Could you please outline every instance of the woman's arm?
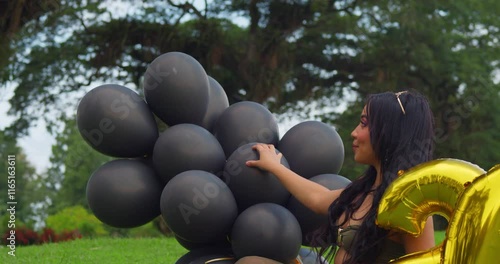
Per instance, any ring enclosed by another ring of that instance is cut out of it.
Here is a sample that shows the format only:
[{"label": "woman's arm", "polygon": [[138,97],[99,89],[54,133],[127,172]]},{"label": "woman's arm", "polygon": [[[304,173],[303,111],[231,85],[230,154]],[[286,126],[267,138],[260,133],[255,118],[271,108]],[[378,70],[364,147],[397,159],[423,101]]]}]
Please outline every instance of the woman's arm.
[{"label": "woman's arm", "polygon": [[257,144],[252,147],[259,152],[259,160],[255,160],[247,161],[246,166],[256,167],[268,171],[276,176],[288,191],[301,203],[313,211],[319,214],[327,214],[329,207],[334,200],[338,198],[342,190],[331,190],[319,184],[309,180],[299,175],[282,165],[280,161],[282,157],[281,153],[277,154],[273,145]]},{"label": "woman's arm", "polygon": [[425,251],[435,246],[434,233],[434,229],[432,215],[427,220],[423,230],[421,234],[417,237],[407,234],[402,234],[402,238],[407,255],[408,254],[419,251]]}]

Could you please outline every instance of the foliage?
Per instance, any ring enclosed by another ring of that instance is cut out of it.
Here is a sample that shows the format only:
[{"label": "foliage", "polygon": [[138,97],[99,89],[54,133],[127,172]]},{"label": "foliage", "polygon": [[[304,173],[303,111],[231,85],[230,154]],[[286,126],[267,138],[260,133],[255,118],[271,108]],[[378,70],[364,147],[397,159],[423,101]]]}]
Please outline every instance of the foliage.
[{"label": "foliage", "polygon": [[[500,2],[491,0],[423,1],[350,1],[236,1],[214,0],[195,7],[187,1],[140,1],[124,0],[117,4],[112,1],[45,1],[18,8],[15,1],[5,1],[6,10],[19,10],[10,16],[0,12],[0,30],[6,37],[1,38],[3,50],[0,54],[0,83],[13,86],[15,92],[10,101],[10,113],[17,119],[5,133],[14,137],[22,136],[40,118],[46,118],[50,131],[58,136],[51,160],[52,166],[47,175],[30,183],[42,189],[42,196],[52,193],[50,210],[58,210],[66,206],[86,203],[83,195],[86,181],[94,169],[108,159],[87,147],[79,136],[74,125],[75,108],[79,98],[90,89],[101,83],[117,83],[141,91],[142,76],[148,64],[160,54],[171,51],[185,52],[198,60],[209,74],[223,86],[231,102],[250,100],[265,104],[273,112],[300,118],[315,117],[336,127],[344,140],[346,157],[341,174],[350,178],[358,177],[365,167],[355,164],[351,158],[350,133],[357,123],[364,99],[370,93],[408,89],[416,89],[428,97],[435,115],[435,158],[452,157],[469,161],[487,169],[500,162],[500,115],[498,69],[500,54],[499,44],[500,18],[495,11],[500,9]],[[130,8],[117,12],[119,4]],[[64,123],[64,129],[58,130],[60,123]],[[22,23],[8,24],[16,20]]]},{"label": "foliage", "polygon": [[0,1],[0,8],[0,67],[2,68],[7,66],[8,60],[4,59],[11,56],[17,51],[10,46],[10,41],[14,38],[16,38],[16,34],[24,28],[28,24],[33,21],[38,19],[46,13],[59,7],[59,0],[27,0],[20,3],[17,1]]},{"label": "foliage", "polygon": [[[243,1],[214,1],[205,7],[194,7],[156,2],[139,4],[126,1],[133,13],[110,13],[107,5],[92,1],[74,3],[62,1],[56,10],[48,10],[44,17],[29,25],[19,34],[31,42],[13,41],[14,47],[25,55],[25,59],[11,57],[12,64],[5,69],[11,73],[9,80],[19,81],[15,96],[11,99],[12,113],[21,112],[26,114],[14,124],[19,134],[29,123],[29,108],[38,106],[46,111],[60,101],[59,95],[81,89],[96,81],[114,81],[140,88],[140,81],[146,67],[156,56],[169,51],[183,51],[198,59],[213,76],[225,87],[232,102],[240,100],[267,101],[274,110],[302,99],[327,97],[342,99],[342,95],[352,89],[362,96],[369,92],[398,89],[406,86],[422,88],[426,93],[440,87],[438,101],[448,94],[455,95],[459,84],[471,78],[468,70],[490,75],[495,59],[484,60],[474,55],[494,54],[498,42],[494,33],[498,31],[498,20],[488,12],[499,5],[493,1],[482,1],[464,0],[457,2],[442,2],[429,5],[415,1],[316,2],[312,1],[254,1],[250,3]],[[248,21],[248,27],[240,27],[226,18],[238,15]],[[62,38],[50,37],[58,33],[64,33]],[[467,12],[473,5],[476,12]]]},{"label": "foliage", "polygon": [[40,243],[48,243],[61,242],[73,240],[82,238],[82,234],[77,230],[65,230],[58,234],[53,230],[49,228],[44,228],[40,236]]},{"label": "foliage", "polygon": [[1,244],[7,245],[11,244],[10,240],[15,238],[15,245],[20,246],[37,245],[45,243],[51,243],[67,241],[77,239],[82,237],[78,231],[74,230],[72,231],[66,230],[58,234],[54,230],[47,228],[45,228],[39,233],[27,227],[23,226],[15,229],[9,230],[3,233]]},{"label": "foliage", "polygon": [[[8,201],[15,202],[15,224],[22,225],[32,226],[35,222],[32,205],[41,200],[41,196],[37,189],[36,180],[38,176],[33,167],[27,160],[25,155],[17,144],[16,139],[8,136],[0,129],[0,173],[0,178],[1,182],[0,187],[0,210],[2,213],[0,231],[1,234],[7,226],[9,219],[9,213],[7,213]],[[9,188],[12,195],[13,200],[8,200]],[[8,186],[8,180],[16,180],[10,183],[16,186]],[[8,164],[9,158],[16,164]],[[14,171],[14,175],[9,175],[8,171]],[[8,167],[13,167],[14,169],[8,170]]]},{"label": "foliage", "polygon": [[47,173],[46,183],[45,187],[52,191],[51,200],[51,204],[47,208],[49,213],[54,213],[66,207],[79,205],[88,208],[86,196],[86,187],[88,180],[94,171],[101,165],[113,159],[100,153],[91,148],[82,138],[77,128],[75,119],[67,119],[64,124],[64,129],[56,136],[56,144],[52,147],[51,165]]},{"label": "foliage", "polygon": [[15,238],[15,241],[16,245],[33,245],[39,243],[39,234],[31,229],[26,227],[21,227],[13,229],[12,229],[5,232],[2,237],[2,244],[6,245],[10,243],[10,238]]},{"label": "foliage", "polygon": [[[473,119],[457,113],[456,107],[468,107],[468,96],[486,95],[478,103],[491,105],[498,99],[498,84],[494,84],[491,77],[498,64],[499,51],[498,47],[499,17],[491,10],[498,10],[500,4],[496,1],[463,0],[459,1],[442,1],[430,4],[417,1],[230,1],[221,0],[198,6],[160,2],[139,3],[132,1],[123,1],[133,12],[110,12],[109,4],[92,1],[79,2],[62,1],[50,8],[16,31],[18,38],[12,38],[11,45],[19,53],[9,58],[10,64],[3,69],[3,81],[17,81],[11,112],[19,117],[9,131],[21,135],[34,117],[33,108],[48,112],[56,106],[66,107],[62,95],[83,89],[96,82],[116,82],[140,90],[142,76],[147,66],[156,56],[169,51],[179,51],[187,53],[199,60],[210,75],[220,82],[233,102],[241,100],[264,102],[274,111],[282,112],[289,107],[296,109],[297,101],[319,100],[319,108],[330,107],[352,95],[361,101],[368,93],[409,88],[418,89],[430,98],[436,115],[436,124],[441,134],[449,135],[450,139],[467,137],[473,143],[499,142],[489,132],[497,128],[495,124],[470,127]],[[469,154],[447,145],[442,145],[437,154],[442,157],[458,150],[469,159]],[[489,113],[474,108],[470,116],[478,116],[485,122],[492,117]],[[232,17],[242,17],[248,24],[243,26],[233,23]],[[452,121],[458,115],[464,125],[459,127]],[[325,116],[335,123],[344,116]],[[482,162],[486,166],[493,165],[489,162]]]},{"label": "foliage", "polygon": [[63,209],[59,212],[53,215],[48,216],[46,220],[46,226],[50,228],[59,233],[68,230],[78,230],[83,236],[88,237],[106,235],[107,231],[104,229],[104,225],[92,214],[88,212],[81,206],[71,206]]}]

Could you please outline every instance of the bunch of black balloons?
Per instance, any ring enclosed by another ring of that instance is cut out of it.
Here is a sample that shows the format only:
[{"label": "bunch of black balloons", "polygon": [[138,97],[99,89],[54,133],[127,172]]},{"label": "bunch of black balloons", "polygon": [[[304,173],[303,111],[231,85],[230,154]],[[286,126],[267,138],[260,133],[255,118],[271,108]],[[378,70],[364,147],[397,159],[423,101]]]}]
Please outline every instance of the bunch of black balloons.
[{"label": "bunch of black balloons", "polygon": [[[267,108],[257,102],[243,101],[230,105],[226,93],[219,83],[207,74],[199,62],[189,55],[179,52],[170,52],[157,57],[148,67],[144,76],[144,99],[131,89],[117,84],[105,84],[94,88],[81,99],[77,111],[77,121],[79,132],[87,143],[99,152],[118,158],[99,167],[91,176],[87,185],[87,197],[90,208],[97,218],[111,226],[125,228],[141,226],[161,215],[179,243],[190,251],[176,262],[180,263],[233,263],[239,258],[250,255],[257,255],[285,262],[296,258],[302,245],[310,246],[309,234],[327,221],[326,216],[316,215],[296,201],[274,176],[267,172],[246,166],[245,161],[258,159],[258,153],[251,147],[257,143],[274,144],[283,155],[282,164],[306,178],[332,189],[344,188],[350,181],[338,174],[343,162],[344,152],[342,140],[333,128],[319,121],[307,121],[295,125],[280,138],[276,118]],[[160,133],[154,116],[169,126]]]}]

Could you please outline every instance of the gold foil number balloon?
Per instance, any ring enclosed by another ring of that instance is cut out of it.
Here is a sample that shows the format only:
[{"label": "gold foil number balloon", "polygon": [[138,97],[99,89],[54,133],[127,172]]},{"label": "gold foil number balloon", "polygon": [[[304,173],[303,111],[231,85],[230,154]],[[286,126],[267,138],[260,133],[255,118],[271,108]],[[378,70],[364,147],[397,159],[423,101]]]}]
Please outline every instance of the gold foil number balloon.
[{"label": "gold foil number balloon", "polygon": [[[486,172],[478,166],[465,161],[454,159],[440,159],[418,165],[405,172],[390,185],[383,196],[378,211],[377,224],[384,228],[400,231],[417,236],[421,233],[428,217],[433,214],[438,214],[444,216],[450,223],[452,216],[458,205],[458,200],[460,196],[476,177]],[[433,248],[428,251],[411,254],[398,259],[397,263],[438,263],[442,262],[443,246],[446,242],[446,239],[443,243]]]},{"label": "gold foil number balloon", "polygon": [[472,183],[461,195],[453,216],[449,223],[446,239],[444,243],[443,256],[443,263],[497,263],[500,259],[500,164],[494,167],[485,174],[475,179]]},{"label": "gold foil number balloon", "polygon": [[377,224],[381,227],[402,231],[416,236],[420,234],[428,217],[432,214],[440,214],[449,220],[454,209],[459,195],[472,180],[478,176],[486,172],[479,167],[464,161],[453,159],[440,159],[421,164],[410,169],[403,174],[392,183],[387,189],[381,200],[378,211]]}]

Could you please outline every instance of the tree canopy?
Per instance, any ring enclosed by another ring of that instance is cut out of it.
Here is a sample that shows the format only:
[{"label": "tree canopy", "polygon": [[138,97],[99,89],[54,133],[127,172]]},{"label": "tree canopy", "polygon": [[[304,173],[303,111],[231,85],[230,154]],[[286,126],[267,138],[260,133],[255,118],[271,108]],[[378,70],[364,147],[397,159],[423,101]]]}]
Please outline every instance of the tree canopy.
[{"label": "tree canopy", "polygon": [[[36,192],[38,185],[37,176],[33,167],[27,160],[25,155],[14,138],[7,136],[0,130],[0,169],[3,173],[1,178],[0,191],[2,194],[0,197],[0,208],[3,212],[0,221],[2,225],[0,228],[0,234],[10,225],[6,224],[9,220],[18,227],[22,225],[28,225],[32,224],[36,221],[31,204],[40,201],[44,196]],[[10,220],[10,214],[7,210],[11,205],[7,202],[15,202],[15,215],[16,221]]]},{"label": "tree canopy", "polygon": [[[374,1],[334,0],[308,1],[226,1],[222,0],[204,1],[106,1],[27,0],[0,2],[1,61],[0,72],[1,87],[14,86],[10,114],[17,119],[4,133],[20,137],[40,118],[46,118],[51,129],[62,118],[69,126],[75,113],[66,108],[74,109],[80,97],[98,83],[119,83],[141,92],[143,75],[149,63],[160,54],[172,51],[184,52],[196,58],[211,76],[223,86],[231,103],[246,100],[262,103],[275,113],[304,119],[312,116],[335,126],[346,145],[350,145],[350,132],[357,124],[366,94],[414,88],[428,97],[435,115],[436,131],[436,157],[452,157],[467,160],[487,169],[500,161],[500,150],[499,57],[500,2],[491,0],[421,1],[386,0]],[[62,147],[75,140],[66,129],[52,132],[65,134],[58,138],[65,141],[54,154],[52,162],[59,164],[73,148]],[[346,147],[346,160],[341,174],[353,178],[363,169],[353,164],[350,148]],[[83,160],[87,156],[75,154]]]}]

